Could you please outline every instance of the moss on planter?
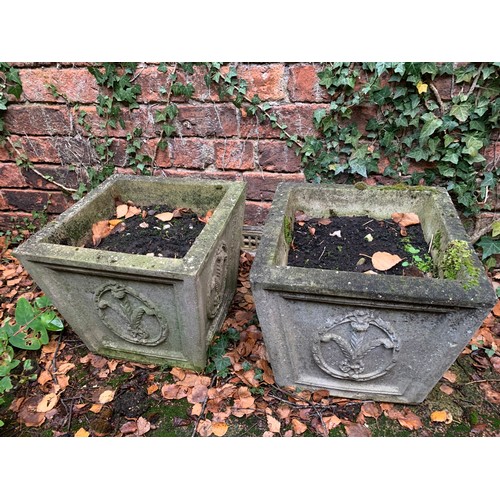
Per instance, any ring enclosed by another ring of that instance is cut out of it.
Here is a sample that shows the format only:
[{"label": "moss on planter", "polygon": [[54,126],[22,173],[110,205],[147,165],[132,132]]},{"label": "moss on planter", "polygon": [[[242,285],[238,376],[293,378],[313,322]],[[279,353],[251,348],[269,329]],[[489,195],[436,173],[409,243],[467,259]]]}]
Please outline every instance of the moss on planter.
[{"label": "moss on planter", "polygon": [[452,240],[448,245],[445,252],[442,265],[443,267],[444,278],[449,279],[464,279],[465,281],[463,287],[466,290],[479,285],[478,276],[479,278],[479,272],[478,268],[474,266],[472,258],[472,251],[469,247],[469,244],[463,240]]}]

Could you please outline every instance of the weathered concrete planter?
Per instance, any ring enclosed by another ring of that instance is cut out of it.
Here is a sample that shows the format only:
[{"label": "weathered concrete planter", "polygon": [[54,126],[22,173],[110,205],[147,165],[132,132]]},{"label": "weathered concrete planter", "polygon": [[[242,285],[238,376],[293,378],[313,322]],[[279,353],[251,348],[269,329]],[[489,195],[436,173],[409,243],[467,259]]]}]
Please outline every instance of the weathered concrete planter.
[{"label": "weathered concrete planter", "polygon": [[[17,248],[16,255],[42,289],[90,350],[104,355],[141,362],[176,365],[201,370],[206,365],[208,344],[223,322],[235,290],[238,270],[245,195],[245,183],[186,179],[180,180],[117,175],[112,177]],[[81,247],[90,235],[92,223],[113,216],[116,197],[140,205],[168,204],[173,208],[186,207],[204,215],[210,208],[215,212],[183,259],[175,259],[136,255]]]},{"label": "weathered concrete planter", "polygon": [[451,240],[467,240],[467,236],[445,189],[427,188],[369,188],[361,190],[351,186],[324,186],[283,183],[277,189],[251,271],[251,279],[257,311],[276,381],[279,385],[315,389],[328,389],[333,396],[393,402],[418,403],[423,401],[443,374],[458,356],[495,303],[493,290],[476,255],[472,252],[472,265],[480,271],[479,284],[466,290],[462,280],[381,275],[366,275],[361,273],[293,267],[287,266],[288,250],[285,234],[293,223],[295,210],[301,210],[314,218],[336,215],[366,215],[376,218],[390,218],[393,212],[413,212],[418,213],[427,242],[441,240],[431,253],[442,274],[443,251]]}]

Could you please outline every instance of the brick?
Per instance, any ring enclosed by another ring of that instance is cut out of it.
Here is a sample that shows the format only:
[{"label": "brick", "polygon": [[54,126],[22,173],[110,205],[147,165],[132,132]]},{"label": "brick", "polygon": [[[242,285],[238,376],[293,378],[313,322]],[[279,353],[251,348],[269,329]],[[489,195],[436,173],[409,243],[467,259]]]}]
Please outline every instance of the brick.
[{"label": "brick", "polygon": [[305,178],[302,173],[294,174],[277,174],[265,172],[243,172],[243,178],[247,183],[247,200],[266,201],[272,201],[276,188],[280,182],[304,182]]},{"label": "brick", "polygon": [[[10,230],[14,229],[17,225],[22,223],[24,218],[31,218],[33,214],[29,213],[20,211],[8,211],[4,212],[0,212],[0,230],[4,231],[6,230]],[[1,199],[1,192],[0,194],[0,201]]]},{"label": "brick", "polygon": [[199,104],[194,105],[188,104],[178,104],[179,112],[176,121],[178,135],[182,137],[184,136],[211,137],[227,137],[238,136],[238,124],[237,111],[234,105],[230,104]]},{"label": "brick", "polygon": [[[37,164],[33,166],[42,174],[53,179],[60,184],[69,188],[77,188],[81,182],[83,182],[87,180],[86,170],[82,168],[75,170],[70,170],[66,167],[61,165],[51,165]],[[43,178],[31,169],[23,169],[23,175],[29,186],[35,188],[52,190],[60,188],[55,184]],[[12,185],[8,187],[16,187]]]},{"label": "brick", "polygon": [[215,164],[216,168],[222,170],[252,170],[254,167],[254,146],[251,141],[229,140],[214,140]]},{"label": "brick", "polygon": [[168,164],[160,163],[160,158],[157,159],[157,164],[163,166],[170,166],[178,168],[195,169],[205,169],[213,165],[215,161],[215,157],[214,146],[212,141],[195,138],[174,138],[169,141],[168,150]]},{"label": "brick", "polygon": [[95,102],[98,94],[98,86],[94,78],[86,68],[65,68],[61,69],[50,67],[52,68],[33,68],[20,70],[20,75],[23,86],[23,93],[22,98],[32,102],[65,102],[62,98],[53,96],[46,86],[50,84],[55,86],[58,91],[66,96],[71,102],[84,103],[90,103]]},{"label": "brick", "polygon": [[294,102],[322,102],[329,101],[330,97],[324,88],[320,86],[317,74],[317,68],[313,65],[292,65],[289,70],[289,76],[287,88],[290,100]]},{"label": "brick", "polygon": [[292,173],[301,171],[301,162],[300,157],[296,155],[295,150],[287,145],[285,141],[259,141],[257,145],[258,151],[258,161],[259,165],[263,170],[271,172],[285,172]]},{"label": "brick", "polygon": [[0,190],[0,210],[6,210],[10,208],[9,204],[7,199],[3,196],[4,190]]},{"label": "brick", "polygon": [[345,121],[348,123],[356,123],[361,134],[366,135],[366,126],[369,120],[376,117],[378,108],[373,105],[361,105],[353,108],[353,111],[350,119]]},{"label": "brick", "polygon": [[49,213],[57,214],[61,213],[73,204],[72,200],[60,192],[56,191],[41,191],[29,189],[3,189],[1,194],[7,206],[2,206],[0,200],[0,209],[14,209],[28,212],[45,210]]},{"label": "brick", "polygon": [[270,64],[268,65],[254,65],[246,66],[240,65],[237,69],[238,76],[246,81],[248,85],[247,90],[247,94],[250,98],[256,93],[262,101],[280,101],[286,98],[284,75],[285,77],[285,69],[283,64]]},{"label": "brick", "polygon": [[[443,101],[451,100],[452,95],[451,95],[453,79],[451,75],[443,75],[436,79],[432,82],[436,88],[440,96]],[[432,92],[429,88],[428,92]]]},{"label": "brick", "polygon": [[14,134],[41,135],[65,135],[71,133],[71,125],[69,111],[66,106],[52,105],[10,105],[5,115],[6,128],[9,132]]},{"label": "brick", "polygon": [[[313,121],[313,116],[315,111],[321,108],[329,109],[327,104],[285,104],[273,106],[268,112],[277,116],[278,123],[287,126],[286,131],[291,135],[296,135],[303,137],[310,135],[317,135]],[[269,120],[266,119],[263,123],[259,123],[257,117],[246,117],[241,119],[240,126],[240,137],[267,139],[280,138],[280,129],[271,127]]]},{"label": "brick", "polygon": [[96,156],[91,144],[87,139],[80,137],[45,137],[39,136],[25,137],[13,136],[11,141],[15,142],[20,141],[22,150],[27,154],[29,160],[34,163],[54,163],[66,165],[73,164],[83,164],[88,165],[97,163]]},{"label": "brick", "polygon": [[[86,113],[84,120],[85,124],[91,127],[91,133],[97,137],[106,137],[104,136],[124,138],[136,128],[142,128],[142,136],[147,138],[159,135],[159,126],[155,125],[154,118],[154,108],[149,106],[144,106],[131,110],[123,107],[121,115],[125,126],[124,129],[118,122],[116,128],[106,125],[106,119],[99,116],[95,106],[82,106],[78,111],[74,112],[73,120],[76,124],[81,111]],[[80,134],[87,137],[89,134],[82,125],[77,125],[77,129]]]},{"label": "brick", "polygon": [[0,187],[26,187],[27,185],[26,180],[22,174],[20,168],[16,164],[12,163],[5,163],[0,165]]},{"label": "brick", "polygon": [[244,225],[258,226],[263,225],[265,222],[272,204],[267,202],[246,201],[245,205],[244,220]]}]

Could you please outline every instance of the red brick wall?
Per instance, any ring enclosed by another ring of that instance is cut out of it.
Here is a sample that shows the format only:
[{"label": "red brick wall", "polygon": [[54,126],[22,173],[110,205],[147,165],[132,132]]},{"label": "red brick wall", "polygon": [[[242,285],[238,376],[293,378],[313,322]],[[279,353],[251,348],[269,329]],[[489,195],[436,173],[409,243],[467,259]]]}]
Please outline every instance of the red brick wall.
[{"label": "red brick wall", "polygon": [[[18,101],[14,97],[5,115],[6,126],[12,135],[11,140],[20,142],[29,159],[39,171],[70,187],[77,187],[83,174],[83,169],[71,170],[70,165],[91,165],[97,161],[86,132],[77,122],[77,114],[62,98],[53,96],[46,86],[52,84],[69,100],[80,104],[80,110],[87,111],[87,120],[92,126],[94,134],[104,136],[105,132],[115,139],[113,146],[115,165],[120,168],[126,165],[126,135],[135,127],[143,128],[144,154],[153,155],[159,134],[159,127],[154,121],[154,113],[164,102],[159,88],[168,86],[168,73],[159,73],[155,63],[138,69],[139,75],[135,81],[143,89],[138,98],[139,108],[124,114],[126,129],[100,129],[102,119],[96,115],[95,103],[99,90],[94,78],[88,71],[85,63],[11,63],[19,68],[24,92]],[[158,174],[172,176],[200,175],[207,178],[240,179],[247,181],[246,225],[258,225],[264,222],[277,184],[282,181],[305,182],[299,159],[280,137],[280,131],[267,123],[259,124],[255,117],[245,116],[232,104],[220,101],[216,93],[207,89],[201,70],[195,67],[195,74],[189,77],[196,90],[192,99],[174,98],[180,111],[175,121],[177,135],[168,141],[168,148],[157,155]],[[314,64],[298,63],[272,63],[268,64],[239,64],[236,71],[248,84],[248,95],[258,94],[260,98],[272,104],[272,110],[287,127],[288,133],[302,136],[314,134],[312,116],[316,109],[328,106],[328,96],[319,85]],[[71,198],[61,192],[58,186],[44,180],[30,170],[20,170],[5,148],[0,148],[0,228],[12,224],[11,217],[27,216],[32,211],[47,208],[48,214],[57,214],[72,204]],[[353,114],[361,129],[374,112],[373,108],[363,107]],[[450,84],[443,80],[440,84],[440,93],[445,98]]]}]

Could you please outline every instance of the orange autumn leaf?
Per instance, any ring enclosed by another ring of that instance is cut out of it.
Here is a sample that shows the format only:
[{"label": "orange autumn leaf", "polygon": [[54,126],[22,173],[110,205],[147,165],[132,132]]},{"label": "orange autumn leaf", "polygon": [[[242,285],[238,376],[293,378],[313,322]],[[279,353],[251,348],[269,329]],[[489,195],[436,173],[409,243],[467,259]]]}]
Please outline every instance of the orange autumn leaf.
[{"label": "orange autumn leaf", "polygon": [[127,213],[129,208],[127,204],[121,204],[116,207],[116,216],[119,220],[120,219],[126,216]]},{"label": "orange autumn leaf", "polygon": [[139,214],[142,212],[141,209],[132,205],[133,206],[129,206],[127,212],[125,216],[125,219],[127,219],[134,216]]},{"label": "orange autumn leaf", "polygon": [[440,411],[435,411],[431,413],[430,417],[431,421],[436,422],[443,422],[447,424],[450,424],[453,420],[453,418],[451,414],[446,410],[442,410]]},{"label": "orange autumn leaf", "polygon": [[221,437],[225,435],[228,429],[228,424],[227,424],[223,422],[212,422],[212,431],[215,436]]},{"label": "orange autumn leaf", "polygon": [[82,427],[74,434],[74,437],[89,437],[90,435],[91,434]]},{"label": "orange autumn leaf", "polygon": [[155,217],[156,218],[163,222],[167,222],[171,220],[174,216],[172,212],[162,212],[164,213],[156,214]]},{"label": "orange autumn leaf", "polygon": [[98,221],[92,225],[92,241],[94,246],[96,246],[106,237],[110,234],[113,227],[110,225],[108,219],[103,221]]},{"label": "orange autumn leaf", "polygon": [[36,410],[36,411],[40,413],[45,413],[49,411],[54,408],[59,400],[59,398],[57,394],[53,393],[47,393],[38,404]]},{"label": "orange autumn leaf", "polygon": [[455,383],[457,379],[457,375],[450,370],[448,370],[443,374],[443,378],[445,378],[448,382],[453,383]]},{"label": "orange autumn leaf", "polygon": [[493,306],[492,312],[494,316],[500,317],[500,300],[498,300],[494,307]]},{"label": "orange autumn leaf", "polygon": [[150,395],[157,391],[158,391],[159,388],[157,384],[154,384],[147,387],[147,394]]},{"label": "orange autumn leaf", "polygon": [[397,255],[386,252],[382,252],[378,251],[380,252],[375,252],[372,256],[372,264],[374,268],[380,271],[385,271],[390,269],[403,260]]},{"label": "orange autumn leaf", "polygon": [[405,227],[413,225],[420,224],[420,221],[418,215],[414,213],[393,213],[391,217],[394,222],[398,223],[401,227]]},{"label": "orange autumn leaf", "polygon": [[454,389],[448,385],[446,384],[441,384],[439,388],[441,391],[442,392],[448,395],[451,395],[454,391]]},{"label": "orange autumn leaf", "polygon": [[348,437],[371,437],[371,432],[369,428],[359,423],[346,423],[345,426],[346,433]]},{"label": "orange autumn leaf", "polygon": [[110,402],[114,399],[115,391],[113,390],[105,390],[100,394],[98,399],[99,403],[104,404]]},{"label": "orange autumn leaf", "polygon": [[198,220],[201,222],[206,223],[204,224],[208,223],[208,222],[213,215],[213,210],[208,210],[204,217],[198,217]]},{"label": "orange autumn leaf", "polygon": [[197,429],[197,431],[201,437],[207,437],[211,435],[213,431],[212,428],[212,422],[209,420],[201,420],[198,424]]}]

